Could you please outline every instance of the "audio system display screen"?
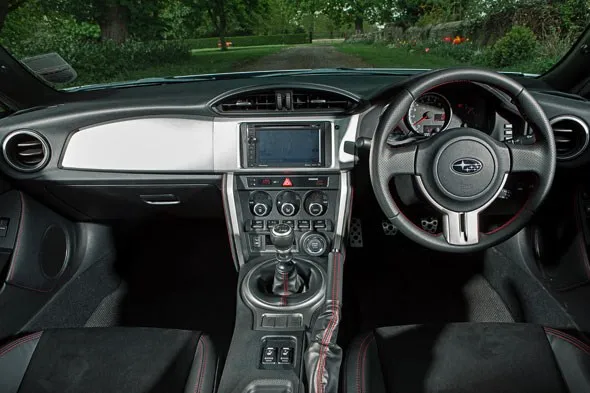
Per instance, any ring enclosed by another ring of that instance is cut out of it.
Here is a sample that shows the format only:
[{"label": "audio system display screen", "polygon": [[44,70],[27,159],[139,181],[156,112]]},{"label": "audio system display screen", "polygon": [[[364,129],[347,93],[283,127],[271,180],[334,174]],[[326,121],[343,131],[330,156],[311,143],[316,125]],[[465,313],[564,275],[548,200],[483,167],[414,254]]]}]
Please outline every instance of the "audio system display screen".
[{"label": "audio system display screen", "polygon": [[301,128],[294,130],[275,128],[265,128],[256,130],[255,142],[256,148],[256,162],[257,166],[266,166],[270,167],[283,166],[304,167],[322,166],[322,130],[315,128]]}]

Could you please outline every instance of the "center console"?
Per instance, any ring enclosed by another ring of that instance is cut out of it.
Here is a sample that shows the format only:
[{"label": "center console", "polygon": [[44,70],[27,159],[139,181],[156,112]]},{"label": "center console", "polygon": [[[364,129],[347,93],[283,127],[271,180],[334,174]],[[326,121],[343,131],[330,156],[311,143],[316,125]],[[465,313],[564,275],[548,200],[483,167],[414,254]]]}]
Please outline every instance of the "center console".
[{"label": "center console", "polygon": [[331,369],[330,362],[339,362],[339,354],[331,352],[335,345],[339,304],[343,242],[351,209],[350,169],[354,163],[344,145],[351,132],[356,135],[356,123],[349,118],[335,119],[317,119],[302,121],[275,121],[266,119],[239,123],[236,130],[240,137],[239,170],[225,175],[223,183],[224,201],[231,246],[239,277],[237,312],[234,334],[219,391],[238,392],[298,393],[308,391],[325,391],[320,378],[314,376],[319,371],[324,374]]}]

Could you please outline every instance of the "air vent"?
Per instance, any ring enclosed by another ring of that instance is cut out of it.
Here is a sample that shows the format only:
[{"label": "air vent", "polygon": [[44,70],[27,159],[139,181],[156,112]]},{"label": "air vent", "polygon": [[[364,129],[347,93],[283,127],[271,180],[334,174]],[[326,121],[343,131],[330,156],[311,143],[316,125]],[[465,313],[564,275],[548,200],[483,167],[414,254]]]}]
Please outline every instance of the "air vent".
[{"label": "air vent", "polygon": [[19,130],[8,135],[3,142],[3,154],[8,164],[18,171],[27,172],[33,172],[39,170],[46,164],[49,159],[49,148],[47,142],[38,133],[27,130]]},{"label": "air vent", "polygon": [[223,99],[217,103],[213,104],[213,108],[219,112],[224,113],[272,112],[298,111],[339,113],[347,111],[353,108],[357,105],[357,101],[341,94],[311,89],[277,89],[275,90],[264,90],[253,92],[240,93]]},{"label": "air vent", "polygon": [[356,102],[342,95],[334,93],[325,92],[310,90],[303,91],[295,90],[293,93],[293,110],[298,111],[318,111],[343,112],[351,109],[355,106]]},{"label": "air vent", "polygon": [[221,112],[241,112],[256,111],[261,112],[274,111],[278,109],[277,94],[275,91],[260,91],[262,92],[251,93],[235,96],[225,99],[215,106]]},{"label": "air vent", "polygon": [[557,158],[560,160],[570,160],[577,157],[584,152],[588,145],[590,136],[587,124],[579,118],[572,116],[560,116],[551,120],[550,122],[552,126],[555,138],[557,153]]}]

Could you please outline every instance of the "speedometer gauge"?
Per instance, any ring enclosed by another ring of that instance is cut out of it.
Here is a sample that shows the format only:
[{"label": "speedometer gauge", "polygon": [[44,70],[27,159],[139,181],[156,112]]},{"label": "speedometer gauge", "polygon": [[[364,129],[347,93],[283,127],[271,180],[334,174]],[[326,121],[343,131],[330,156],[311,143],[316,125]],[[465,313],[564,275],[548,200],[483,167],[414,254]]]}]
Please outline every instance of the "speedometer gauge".
[{"label": "speedometer gauge", "polygon": [[408,122],[411,129],[417,133],[426,136],[430,136],[445,130],[451,120],[452,112],[451,106],[448,100],[442,95],[435,93],[428,93],[421,96],[412,103],[408,112]]}]

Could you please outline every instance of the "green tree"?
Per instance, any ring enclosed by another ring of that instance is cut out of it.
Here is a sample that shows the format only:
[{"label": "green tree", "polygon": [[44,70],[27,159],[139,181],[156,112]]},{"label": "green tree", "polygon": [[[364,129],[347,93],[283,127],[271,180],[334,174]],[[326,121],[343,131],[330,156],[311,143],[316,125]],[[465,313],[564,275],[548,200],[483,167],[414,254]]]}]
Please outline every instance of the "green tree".
[{"label": "green tree", "polygon": [[0,32],[4,26],[7,17],[9,13],[17,9],[24,4],[27,0],[0,0]]},{"label": "green tree", "polygon": [[258,0],[183,0],[185,4],[189,7],[196,13],[201,13],[205,12],[219,40],[222,51],[227,49],[226,39],[230,25],[241,26],[245,33],[252,31],[251,22],[254,20],[262,5]]},{"label": "green tree", "polygon": [[338,25],[349,24],[353,24],[355,29],[356,33],[362,33],[364,22],[367,21],[370,23],[382,23],[389,22],[396,11],[396,5],[393,0],[331,0],[322,3],[321,12],[327,15]]},{"label": "green tree", "polygon": [[108,41],[109,40],[118,43],[124,43],[131,35],[130,27],[135,24],[139,26],[135,31],[138,36],[147,33],[143,28],[155,26],[152,22],[157,22],[159,12],[164,5],[166,0],[87,0],[83,1],[77,0],[43,0],[43,7],[49,11],[56,11],[65,14],[73,15],[77,20],[82,21],[95,23],[100,26],[102,41]]}]

